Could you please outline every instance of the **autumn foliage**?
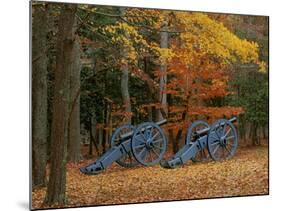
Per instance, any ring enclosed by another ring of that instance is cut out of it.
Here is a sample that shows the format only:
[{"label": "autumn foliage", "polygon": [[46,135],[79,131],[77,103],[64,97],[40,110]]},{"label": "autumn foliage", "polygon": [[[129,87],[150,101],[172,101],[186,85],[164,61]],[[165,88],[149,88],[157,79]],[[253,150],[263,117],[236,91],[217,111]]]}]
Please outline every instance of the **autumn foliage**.
[{"label": "autumn foliage", "polygon": [[[34,151],[32,159],[35,178],[32,195],[34,208],[130,203],[137,202],[215,197],[254,194],[264,194],[268,192],[267,155],[266,147],[250,149],[238,147],[238,154],[233,160],[219,163],[207,162],[201,164],[189,165],[178,169],[166,170],[156,166],[147,168],[137,167],[129,169],[123,169],[115,164],[106,172],[91,178],[80,173],[78,168],[91,162],[109,149],[112,135],[117,128],[126,124],[138,125],[143,122],[156,122],[166,118],[168,124],[161,126],[169,142],[166,157],[170,157],[180,149],[185,139],[187,129],[194,120],[205,120],[210,124],[221,118],[238,117],[237,131],[241,131],[245,140],[252,136],[252,145],[261,145],[261,141],[256,138],[263,132],[263,139],[266,140],[268,121],[268,53],[268,35],[266,17],[246,16],[167,10],[53,3],[32,2],[33,31],[33,83],[39,87],[33,89],[33,112],[33,130],[38,137],[33,139]],[[51,26],[47,31],[46,26]],[[44,17],[40,12],[44,11]]]}]

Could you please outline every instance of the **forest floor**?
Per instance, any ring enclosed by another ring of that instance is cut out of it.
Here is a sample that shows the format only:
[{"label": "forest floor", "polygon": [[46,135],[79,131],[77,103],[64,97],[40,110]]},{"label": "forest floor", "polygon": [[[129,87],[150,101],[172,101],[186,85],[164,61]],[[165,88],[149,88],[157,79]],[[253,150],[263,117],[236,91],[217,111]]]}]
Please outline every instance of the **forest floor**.
[{"label": "forest floor", "polygon": [[[77,165],[67,165],[67,202],[66,207],[113,204],[147,202],[191,199],[251,195],[263,195],[269,193],[268,174],[268,147],[262,147],[240,148],[232,159],[220,162],[209,162],[195,163],[189,162],[183,166],[175,169],[164,169],[159,166],[147,167],[140,166],[128,169],[119,166],[115,163],[104,172],[98,175],[92,176],[85,175],[79,172],[79,167],[89,163],[89,160],[83,161]],[[48,208],[42,204],[43,202],[47,188],[38,188],[33,190],[32,195],[32,208]]]}]

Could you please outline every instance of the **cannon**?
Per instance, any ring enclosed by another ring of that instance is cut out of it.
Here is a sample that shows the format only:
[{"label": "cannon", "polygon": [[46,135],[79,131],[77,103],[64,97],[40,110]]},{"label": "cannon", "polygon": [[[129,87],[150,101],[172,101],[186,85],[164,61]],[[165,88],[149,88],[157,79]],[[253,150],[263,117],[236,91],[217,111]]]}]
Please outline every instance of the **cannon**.
[{"label": "cannon", "polygon": [[168,121],[164,119],[156,123],[152,122],[147,122],[143,123],[136,127],[129,125],[125,125],[120,127],[116,130],[112,136],[111,141],[111,148],[94,162],[84,167],[80,168],[80,172],[91,175],[98,174],[104,170],[110,165],[115,162],[124,167],[132,167],[138,164],[141,164],[145,166],[151,166],[159,163],[162,159],[167,147],[167,142],[166,137],[163,131],[160,126],[165,124]]},{"label": "cannon", "polygon": [[216,161],[230,159],[235,154],[238,144],[238,138],[236,130],[233,124],[238,118],[234,117],[228,120],[226,119],[221,119],[217,121],[210,126],[206,121],[200,120],[193,122],[186,132],[185,145],[175,154],[168,160],[163,159],[167,146],[167,140],[163,130],[162,130],[160,126],[168,122],[165,119],[156,123],[152,122],[145,122],[136,127],[129,125],[122,126],[117,129],[112,136],[111,141],[111,148],[104,154],[94,162],[84,167],[80,168],[80,172],[91,175],[99,174],[115,161],[122,167],[132,167],[140,164],[146,166],[150,166],[158,164],[165,168],[175,168],[180,166],[191,160],[195,162],[212,159]]},{"label": "cannon", "polygon": [[210,127],[207,122],[200,120],[193,123],[188,129],[185,141],[185,145],[171,158],[168,160],[161,160],[160,165],[165,168],[175,168],[184,164],[189,160],[197,161],[209,159],[210,158],[216,161],[224,160],[231,158],[235,154],[238,144],[238,138],[236,130],[233,124],[238,118],[234,117],[229,120],[221,119],[217,121]]}]

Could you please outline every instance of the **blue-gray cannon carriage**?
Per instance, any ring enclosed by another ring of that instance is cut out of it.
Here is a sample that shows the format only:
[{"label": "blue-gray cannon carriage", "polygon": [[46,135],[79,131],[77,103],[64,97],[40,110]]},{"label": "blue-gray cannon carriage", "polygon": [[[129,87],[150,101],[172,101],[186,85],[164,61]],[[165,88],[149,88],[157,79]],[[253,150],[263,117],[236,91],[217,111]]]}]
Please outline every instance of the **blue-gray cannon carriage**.
[{"label": "blue-gray cannon carriage", "polygon": [[225,119],[221,119],[217,121],[210,126],[207,122],[200,120],[194,122],[187,130],[185,141],[185,145],[174,155],[168,160],[164,160],[163,157],[167,148],[167,140],[164,132],[160,126],[168,122],[165,119],[156,123],[152,122],[145,122],[136,127],[129,125],[122,126],[117,129],[112,136],[111,141],[111,148],[94,162],[84,167],[80,168],[80,172],[91,175],[100,173],[113,163],[115,162],[124,167],[132,167],[141,164],[145,166],[150,166],[158,164],[165,168],[174,168],[182,165],[189,160],[198,161],[208,160],[210,158],[217,161],[231,158],[235,153],[238,145],[238,138],[236,130],[233,124],[236,120],[236,117],[229,120]]},{"label": "blue-gray cannon carriage", "polygon": [[112,136],[111,141],[111,148],[93,163],[85,167],[80,168],[80,172],[88,174],[97,174],[106,169],[110,165],[116,161],[120,165],[124,167],[131,167],[135,166],[140,163],[141,164],[147,166],[158,164],[163,157],[167,147],[167,142],[166,137],[163,131],[160,126],[166,123],[166,120],[163,120],[156,123],[150,122],[143,123],[136,127],[129,125],[125,125],[120,127],[116,130]]}]

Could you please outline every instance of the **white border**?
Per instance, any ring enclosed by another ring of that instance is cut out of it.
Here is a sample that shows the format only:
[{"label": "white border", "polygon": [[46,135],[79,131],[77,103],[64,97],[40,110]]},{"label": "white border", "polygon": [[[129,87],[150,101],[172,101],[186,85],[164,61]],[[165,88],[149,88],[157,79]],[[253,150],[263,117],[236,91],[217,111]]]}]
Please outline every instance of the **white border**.
[{"label": "white border", "polygon": [[[1,150],[0,154],[1,168],[0,187],[1,199],[0,210],[28,210],[29,162],[28,150],[29,132],[29,42],[29,2],[26,0],[16,0],[10,1],[6,0],[1,2],[0,13],[0,25],[1,29],[0,38],[0,68],[1,72],[0,81],[1,102],[0,117],[0,122]],[[235,210],[276,210],[280,205],[281,186],[280,185],[281,176],[280,171],[280,154],[281,147],[280,132],[280,94],[281,66],[280,62],[281,49],[280,42],[281,36],[280,29],[281,11],[277,0],[185,0],[155,0],[151,1],[143,0],[136,0],[132,1],[126,0],[66,0],[62,2],[71,2],[142,7],[217,12],[263,15],[270,15],[270,144],[270,196],[266,196],[220,199],[189,201],[162,203],[154,203],[131,205],[110,206],[89,208],[77,208],[74,210],[87,210],[128,210],[132,209],[141,210],[147,209],[152,210],[195,210],[227,209],[228,211]]]}]

